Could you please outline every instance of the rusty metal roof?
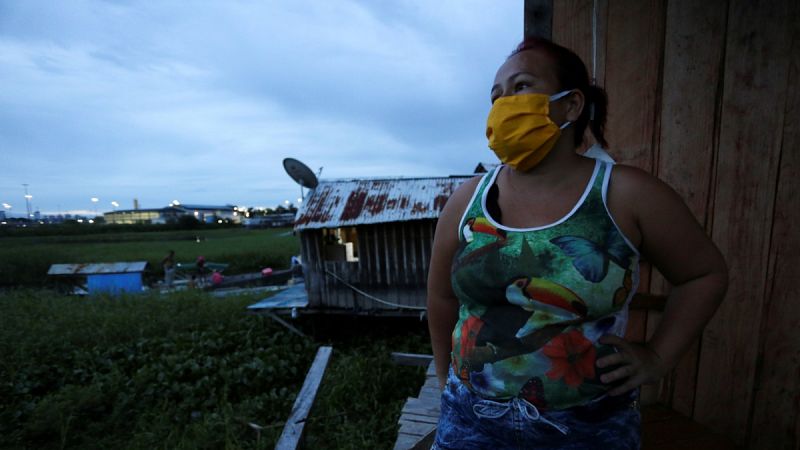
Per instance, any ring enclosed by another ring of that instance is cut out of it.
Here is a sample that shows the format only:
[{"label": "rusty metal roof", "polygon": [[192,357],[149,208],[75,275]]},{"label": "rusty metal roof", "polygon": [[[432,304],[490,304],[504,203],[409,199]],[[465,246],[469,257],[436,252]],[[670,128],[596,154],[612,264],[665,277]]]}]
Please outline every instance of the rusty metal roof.
[{"label": "rusty metal roof", "polygon": [[447,200],[456,188],[472,176],[452,176],[450,177],[337,180],[320,180],[319,184],[306,198],[297,214],[295,224],[295,230],[338,227],[437,218]]},{"label": "rusty metal roof", "polygon": [[97,263],[67,264],[53,264],[49,269],[47,275],[79,275],[102,274],[111,274],[135,272],[140,272],[144,271],[147,265],[147,261],[137,261],[133,262]]}]

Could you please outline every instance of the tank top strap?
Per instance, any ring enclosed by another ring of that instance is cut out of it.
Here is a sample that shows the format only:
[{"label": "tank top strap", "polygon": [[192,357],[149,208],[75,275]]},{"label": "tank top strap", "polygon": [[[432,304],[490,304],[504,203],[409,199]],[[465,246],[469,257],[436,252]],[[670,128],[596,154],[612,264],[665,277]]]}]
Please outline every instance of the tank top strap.
[{"label": "tank top strap", "polygon": [[483,217],[484,213],[482,204],[483,192],[490,187],[494,180],[496,174],[503,165],[498,165],[486,172],[483,176],[476,187],[470,200],[459,222],[458,229],[458,237],[460,242],[464,240],[463,230],[467,217]]},{"label": "tank top strap", "polygon": [[595,173],[592,178],[592,184],[586,197],[584,198],[582,203],[588,203],[597,202],[601,204],[605,204],[606,193],[610,174],[613,163],[600,161],[598,160],[596,163]]}]

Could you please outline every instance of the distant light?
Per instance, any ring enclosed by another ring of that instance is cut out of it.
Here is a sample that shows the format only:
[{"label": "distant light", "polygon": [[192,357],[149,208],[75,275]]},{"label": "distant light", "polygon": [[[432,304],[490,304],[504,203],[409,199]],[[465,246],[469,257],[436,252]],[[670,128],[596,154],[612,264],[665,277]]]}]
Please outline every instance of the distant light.
[{"label": "distant light", "polygon": [[40,220],[39,223],[40,224],[44,224],[44,222]]},{"label": "distant light", "polygon": [[223,222],[221,219],[218,219],[217,223],[220,224]]},{"label": "distant light", "polygon": [[24,197],[29,200],[33,198],[33,196],[29,194],[26,194]]},{"label": "distant light", "polygon": [[199,214],[199,212],[198,211],[194,211],[194,216],[198,216]]},{"label": "distant light", "polygon": [[249,212],[246,212],[245,215],[246,217],[250,217],[250,216]]},{"label": "distant light", "polygon": [[301,198],[297,198],[297,202],[300,203],[302,203],[303,199]]},{"label": "distant light", "polygon": [[90,219],[89,218],[88,223],[93,224],[94,222],[94,220],[92,219]]},{"label": "distant light", "polygon": [[0,221],[0,225],[7,225],[7,222],[6,221],[2,221],[1,223]]},{"label": "distant light", "polygon": [[291,204],[290,203],[290,201],[289,200],[285,200],[284,204],[285,203],[287,205]]},{"label": "distant light", "polygon": [[233,214],[233,216],[238,216],[238,211],[234,211]]},{"label": "distant light", "polygon": [[83,219],[77,219],[78,224],[79,223],[83,223]]}]

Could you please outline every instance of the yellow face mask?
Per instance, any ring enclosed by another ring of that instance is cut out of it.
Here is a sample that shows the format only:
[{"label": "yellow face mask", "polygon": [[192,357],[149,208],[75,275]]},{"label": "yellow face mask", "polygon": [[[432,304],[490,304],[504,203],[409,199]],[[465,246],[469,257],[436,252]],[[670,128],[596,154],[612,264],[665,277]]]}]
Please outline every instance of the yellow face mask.
[{"label": "yellow face mask", "polygon": [[551,96],[543,94],[526,94],[501,97],[495,101],[488,116],[486,134],[490,147],[504,164],[523,172],[527,172],[537,165],[551,150],[560,136],[562,130],[570,124],[569,120],[559,127],[549,118],[549,103],[572,93],[571,89]]}]

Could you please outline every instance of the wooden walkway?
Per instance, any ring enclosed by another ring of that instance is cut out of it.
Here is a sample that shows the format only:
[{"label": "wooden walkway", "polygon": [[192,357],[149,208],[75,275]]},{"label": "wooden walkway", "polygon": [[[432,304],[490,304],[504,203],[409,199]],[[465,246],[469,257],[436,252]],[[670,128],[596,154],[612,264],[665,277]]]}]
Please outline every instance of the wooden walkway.
[{"label": "wooden walkway", "polygon": [[[706,427],[701,425],[661,404],[653,404],[642,407],[642,449],[647,450],[699,449],[710,450],[739,450],[744,447],[736,446],[726,438],[712,432]],[[425,382],[417,398],[409,397],[402,410],[399,421],[400,427],[394,450],[429,449],[433,440],[433,434],[440,412],[440,391],[432,362],[427,369]]]},{"label": "wooden walkway", "polygon": [[[431,432],[435,429],[440,413],[440,400],[441,392],[439,388],[434,366],[431,361],[426,372],[426,378],[417,398],[409,397],[402,410],[399,421],[400,427],[397,440],[394,447],[395,450],[408,450],[413,448],[415,444],[420,443],[419,448],[429,448],[432,443],[432,437]],[[424,439],[427,435],[428,439]]]}]

